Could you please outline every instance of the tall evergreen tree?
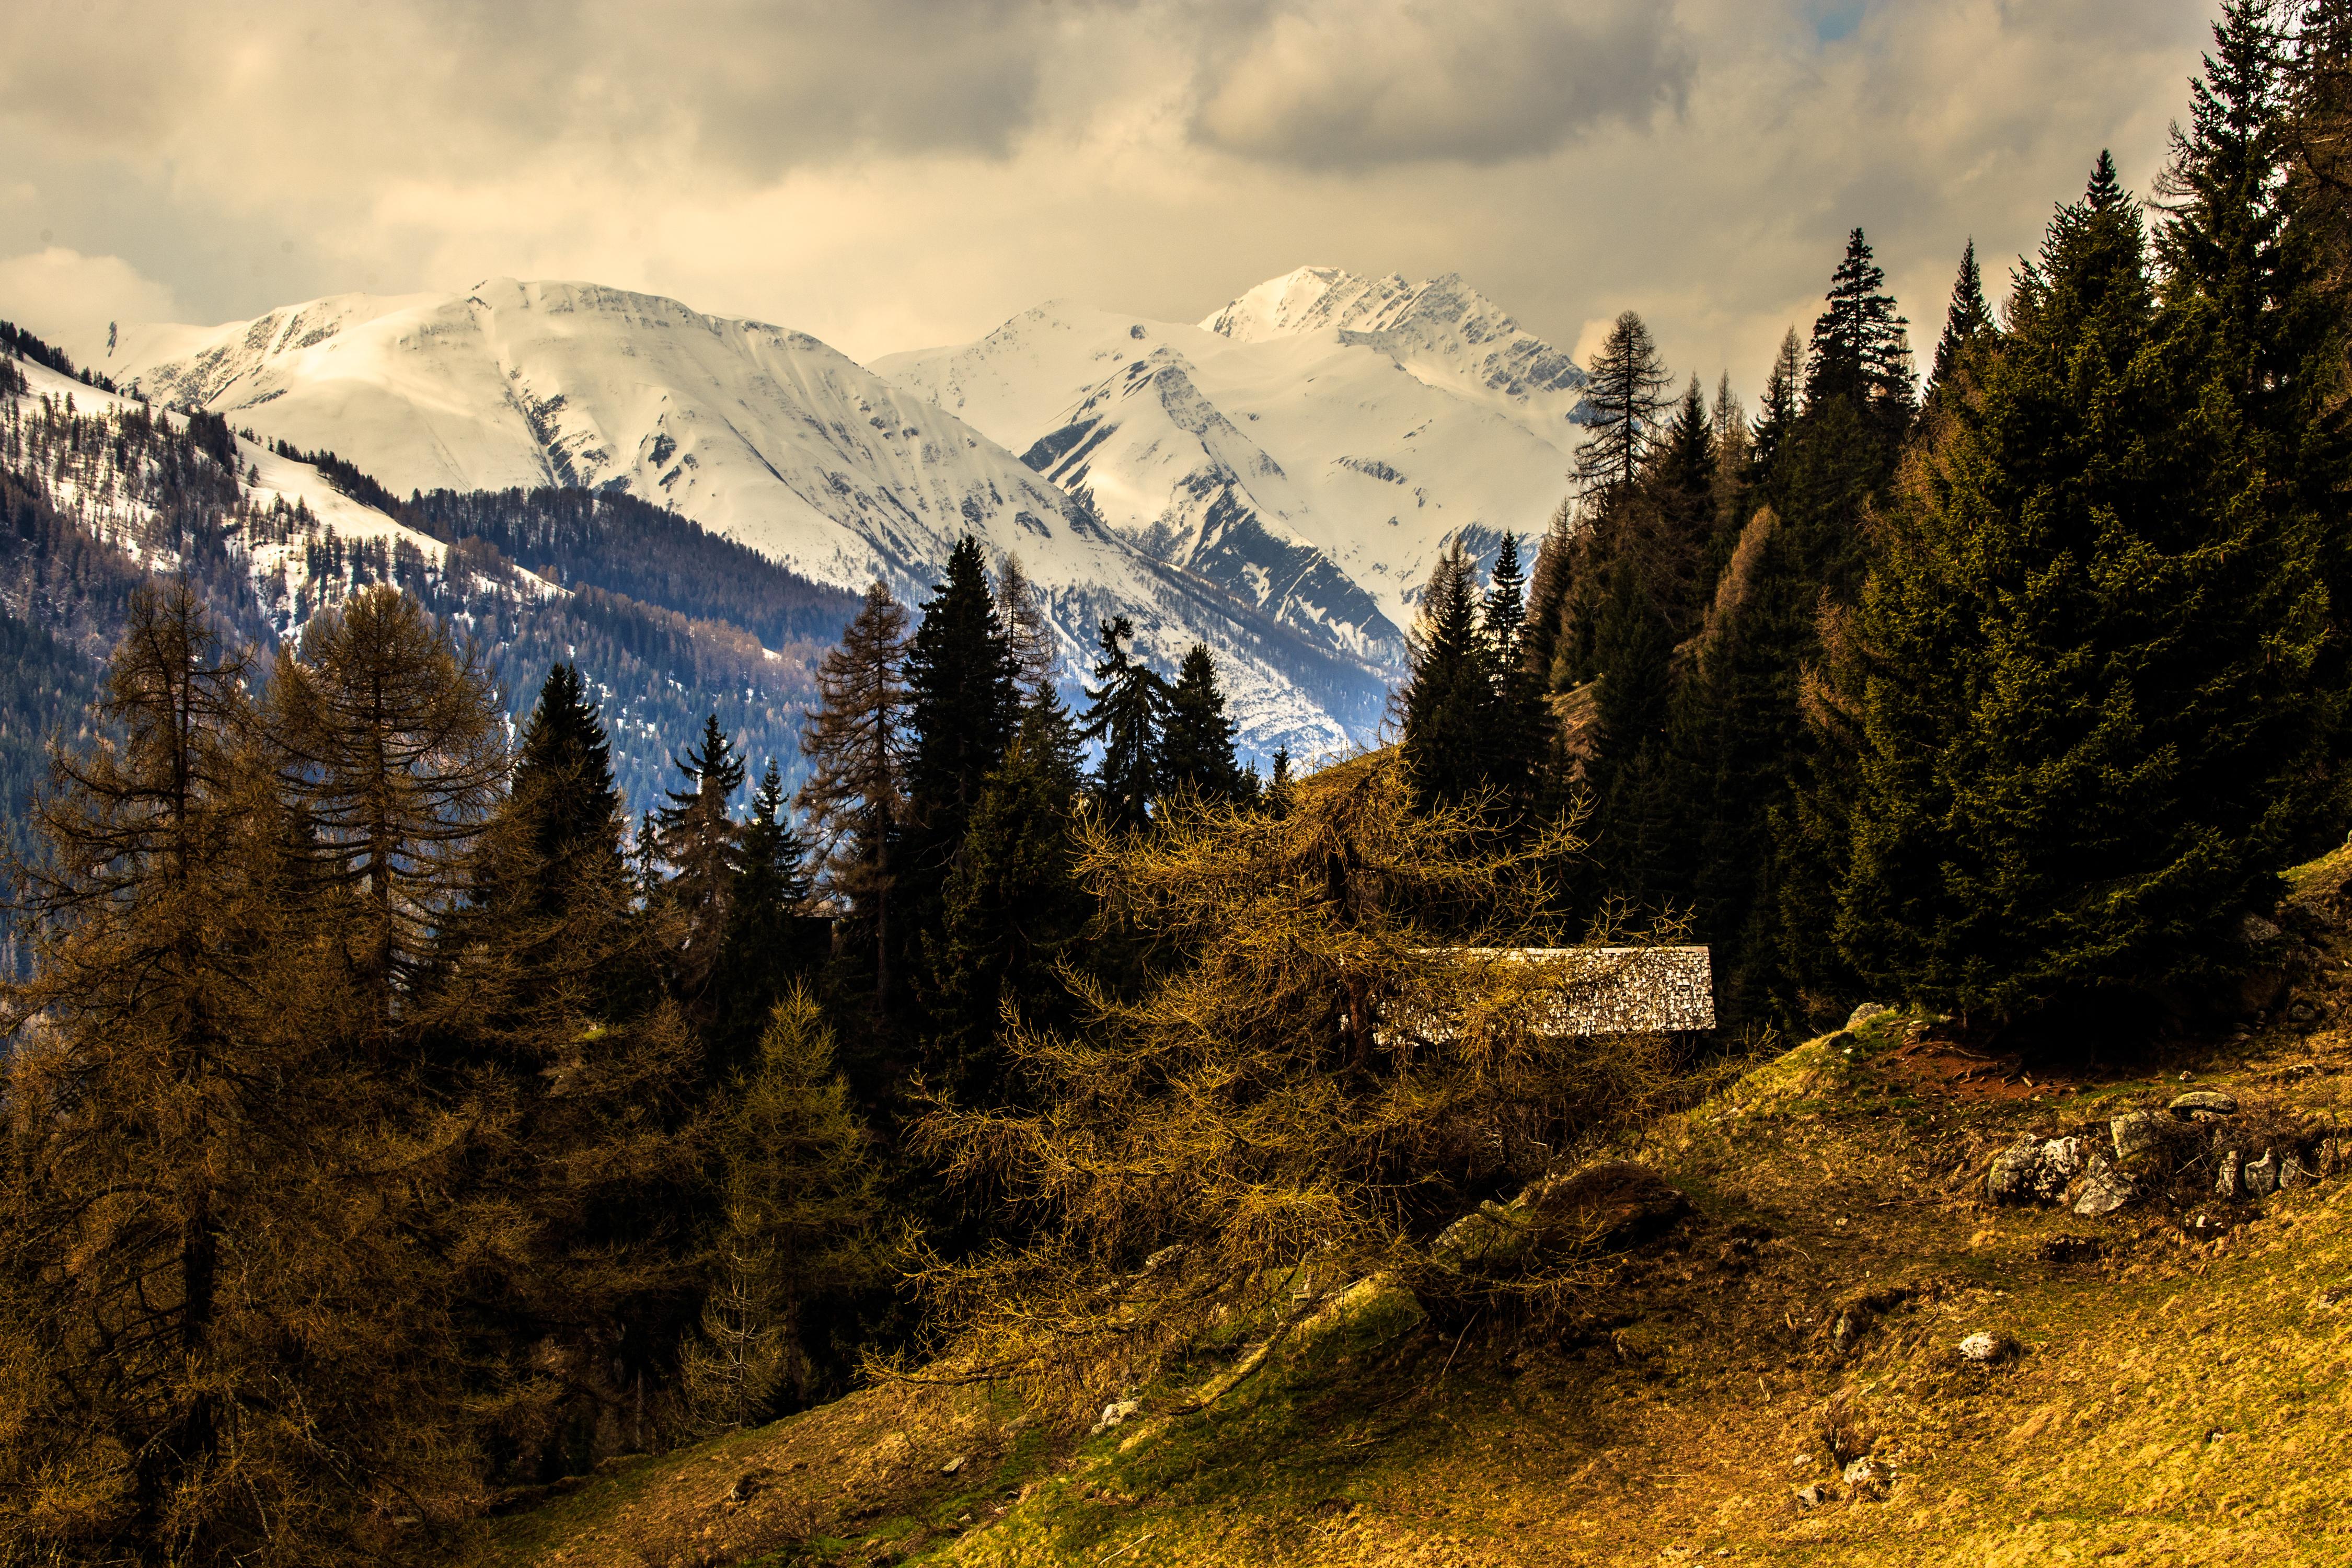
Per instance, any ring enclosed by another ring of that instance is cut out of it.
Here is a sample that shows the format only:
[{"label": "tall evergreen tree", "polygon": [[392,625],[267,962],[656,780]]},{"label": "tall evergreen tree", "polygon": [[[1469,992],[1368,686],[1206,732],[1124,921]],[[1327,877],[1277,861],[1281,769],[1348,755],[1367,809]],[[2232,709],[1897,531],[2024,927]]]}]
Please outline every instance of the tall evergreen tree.
[{"label": "tall evergreen tree", "polygon": [[2310,680],[2324,606],[2305,533],[2266,503],[2254,441],[2243,426],[2212,416],[2214,394],[2243,384],[2225,314],[2198,303],[2158,312],[2151,294],[2137,211],[2114,192],[2105,163],[2085,199],[2061,211],[2011,306],[2011,332],[1976,396],[1945,426],[1895,517],[1887,557],[1870,580],[1834,688],[1856,733],[1851,860],[1841,888],[1837,938],[1864,977],[1935,1005],[2007,1019],[2105,994],[2154,991],[2213,965],[2238,910],[2267,895],[2290,833],[2313,805],[2313,749],[2326,700]]},{"label": "tall evergreen tree", "polygon": [[1195,643],[1186,655],[1175,682],[1168,689],[1161,740],[1161,787],[1166,790],[1186,789],[1203,801],[1243,801],[1255,794],[1255,778],[1239,765],[1234,753],[1234,723],[1224,716],[1225,699],[1217,683],[1214,665],[1205,645]]},{"label": "tall evergreen tree", "polygon": [[1949,384],[1966,355],[1993,329],[1991,315],[1983,292],[1981,276],[1971,238],[1966,245],[1942,332],[1936,347],[1927,395],[1931,398]]},{"label": "tall evergreen tree", "polygon": [[1769,496],[1778,497],[1776,480],[1792,441],[1797,421],[1803,409],[1803,353],[1796,330],[1791,326],[1785,334],[1769,373],[1752,434],[1754,460],[1759,479]]},{"label": "tall evergreen tree", "polygon": [[622,803],[611,766],[609,743],[597,704],[588,697],[575,666],[560,662],[551,667],[522,733],[511,782],[508,813],[523,826],[527,857],[500,868],[500,885],[490,889],[500,908],[519,908],[539,917],[553,915],[582,884],[601,889],[618,873],[622,835]]},{"label": "tall evergreen tree", "polygon": [[906,779],[910,826],[907,871],[917,882],[919,901],[928,909],[964,835],[983,779],[1001,759],[1019,713],[1014,651],[987,583],[977,540],[967,533],[951,551],[944,580],[922,606],[922,616],[905,658],[909,745]]},{"label": "tall evergreen tree", "polygon": [[1525,621],[1519,639],[1518,658],[1547,689],[1551,683],[1554,664],[1559,653],[1567,599],[1572,584],[1577,537],[1574,497],[1564,498],[1554,513],[1538,545],[1529,583]]},{"label": "tall evergreen tree", "polygon": [[1549,753],[1552,727],[1546,675],[1532,668],[1524,646],[1531,631],[1527,620],[1525,574],[1520,571],[1516,536],[1506,532],[1482,602],[1480,623],[1489,652],[1494,708],[1486,768],[1487,783],[1523,808],[1533,805]]},{"label": "tall evergreen tree", "polygon": [[1605,611],[1600,619],[1593,731],[1583,773],[1597,809],[1591,836],[1595,857],[1604,870],[1607,891],[1638,900],[1659,892],[1664,882],[1670,803],[1666,798],[1666,743],[1671,699],[1673,639],[1668,622],[1634,563],[1626,560],[1613,568]]},{"label": "tall evergreen tree", "polygon": [[870,969],[877,1016],[887,1011],[891,993],[891,892],[895,878],[894,844],[904,819],[908,689],[902,676],[907,614],[878,580],[869,587],[858,615],[819,668],[820,704],[802,731],[802,750],[812,769],[795,798],[819,841],[825,888],[847,904]]},{"label": "tall evergreen tree", "polygon": [[741,871],[741,835],[730,805],[744,781],[745,766],[714,714],[708,716],[698,742],[673,762],[689,787],[667,792],[667,804],[655,809],[656,841],[660,858],[673,871],[664,889],[665,900],[680,917],[676,962],[681,992],[700,1020],[722,999],[707,994],[719,968],[731,921],[732,898]]},{"label": "tall evergreen tree", "polygon": [[1132,656],[1127,645],[1133,636],[1132,624],[1121,615],[1101,624],[1099,639],[1101,652],[1093,670],[1095,685],[1087,689],[1089,704],[1080,735],[1104,747],[1097,776],[1097,791],[1108,820],[1117,827],[1138,828],[1148,820],[1150,805],[1162,788],[1161,732],[1167,699],[1166,681]]},{"label": "tall evergreen tree", "polygon": [[1573,475],[1588,495],[1629,489],[1638,479],[1670,400],[1664,395],[1672,383],[1647,327],[1636,312],[1622,312],[1588,368],[1586,399],[1591,411],[1587,439],[1577,454]]},{"label": "tall evergreen tree", "polygon": [[1077,878],[1074,824],[1083,780],[1076,728],[1058,698],[1049,688],[1032,696],[1007,755],[985,783],[963,850],[944,891],[942,928],[931,942],[925,1000],[930,1025],[925,1072],[930,1089],[966,1105],[1022,1103],[1024,1087],[1010,1079],[999,1043],[1007,1005],[1034,1026],[1053,1027],[1069,1020],[1070,1009],[1059,966],[1085,931],[1092,905]]},{"label": "tall evergreen tree", "polygon": [[1903,436],[1913,410],[1912,361],[1906,332],[1907,322],[1897,313],[1894,298],[1884,292],[1885,278],[1861,229],[1850,233],[1845,255],[1833,273],[1825,310],[1814,323],[1806,372],[1805,396],[1811,405],[1837,397],[1850,402],[1870,427],[1890,443]]},{"label": "tall evergreen tree", "polygon": [[1424,800],[1451,805],[1471,799],[1488,786],[1488,750],[1494,736],[1495,702],[1491,646],[1479,624],[1477,594],[1466,553],[1458,539],[1441,555],[1425,587],[1411,646],[1411,672],[1402,695],[1402,751],[1415,789]]},{"label": "tall evergreen tree", "polygon": [[738,832],[735,876],[729,893],[727,932],[714,986],[719,1012],[706,1027],[715,1075],[722,1081],[729,1073],[746,1070],[769,1013],[794,982],[808,977],[824,963],[829,937],[825,923],[804,910],[813,889],[808,843],[791,820],[777,763],[771,758]]}]

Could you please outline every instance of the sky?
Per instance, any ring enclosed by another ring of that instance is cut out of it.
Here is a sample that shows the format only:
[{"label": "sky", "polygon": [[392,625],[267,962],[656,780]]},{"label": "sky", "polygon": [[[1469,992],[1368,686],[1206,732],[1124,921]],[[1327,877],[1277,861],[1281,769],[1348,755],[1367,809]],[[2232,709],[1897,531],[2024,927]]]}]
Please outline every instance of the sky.
[{"label": "sky", "polygon": [[856,358],[969,340],[1048,298],[1164,320],[1197,320],[1255,282],[1310,263],[1417,279],[1457,271],[1535,332],[1585,354],[1621,310],[1642,312],[1675,374],[1728,372],[1750,404],[1782,331],[1809,326],[1850,228],[1864,227],[1927,356],[1965,241],[1974,237],[1993,296],[2104,147],[2145,193],[2208,41],[2212,0],[284,0],[273,5],[10,0],[0,10],[0,316],[71,342],[105,320],[236,321],[323,293],[457,291],[488,276],[587,279],[808,331]]}]

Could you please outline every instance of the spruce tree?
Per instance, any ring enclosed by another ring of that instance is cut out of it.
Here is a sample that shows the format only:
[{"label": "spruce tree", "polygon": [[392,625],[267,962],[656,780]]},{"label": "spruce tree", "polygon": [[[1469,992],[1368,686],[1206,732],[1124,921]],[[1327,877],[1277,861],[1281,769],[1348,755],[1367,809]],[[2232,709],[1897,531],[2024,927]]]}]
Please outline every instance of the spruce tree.
[{"label": "spruce tree", "polygon": [[1587,441],[1578,450],[1573,473],[1578,483],[1588,495],[1629,489],[1638,479],[1669,401],[1664,395],[1672,383],[1647,327],[1636,312],[1622,312],[1588,369],[1585,396],[1589,411]]},{"label": "spruce tree", "polygon": [[1806,371],[1805,397],[1810,405],[1838,398],[1849,402],[1881,439],[1891,445],[1904,435],[1913,410],[1912,361],[1906,333],[1907,322],[1897,313],[1894,298],[1884,292],[1885,278],[1861,229],[1850,233],[1845,254],[1833,273],[1826,308],[1814,324]]},{"label": "spruce tree", "polygon": [[1102,744],[1103,753],[1097,775],[1097,792],[1108,821],[1118,828],[1139,828],[1149,818],[1150,805],[1162,789],[1161,733],[1167,697],[1166,681],[1132,656],[1127,646],[1134,632],[1127,616],[1119,616],[1100,624],[1100,655],[1092,670],[1096,684],[1087,689],[1089,702],[1080,737]]},{"label": "spruce tree", "polygon": [[1255,795],[1255,780],[1235,760],[1234,745],[1234,724],[1224,716],[1225,700],[1217,684],[1214,664],[1204,644],[1196,644],[1187,652],[1175,682],[1168,689],[1160,750],[1161,787],[1166,790],[1184,789],[1204,801],[1238,802]]},{"label": "spruce tree", "polygon": [[1486,763],[1486,781],[1522,811],[1534,805],[1549,747],[1552,727],[1546,677],[1531,666],[1524,646],[1529,632],[1525,602],[1525,578],[1519,567],[1516,536],[1506,532],[1482,602],[1480,624],[1488,651],[1493,695],[1493,723]]},{"label": "spruce tree", "polygon": [[1778,499],[1777,479],[1792,441],[1797,421],[1803,409],[1803,351],[1794,326],[1786,331],[1769,375],[1752,434],[1753,458],[1758,479],[1769,496]]},{"label": "spruce tree", "polygon": [[1547,689],[1551,683],[1553,668],[1559,649],[1566,603],[1572,584],[1576,546],[1575,504],[1573,497],[1563,499],[1554,513],[1538,545],[1529,582],[1526,615],[1519,639],[1518,658]]},{"label": "spruce tree", "polygon": [[804,911],[813,889],[807,842],[792,824],[777,763],[771,758],[738,832],[735,875],[729,892],[727,933],[714,987],[719,1012],[708,1027],[715,1077],[744,1068],[769,1012],[794,981],[811,974],[824,961],[827,939],[824,922]]},{"label": "spruce tree", "polygon": [[1967,354],[1993,329],[1991,316],[1982,290],[1981,278],[1971,238],[1965,247],[1945,324],[1935,353],[1927,394],[1930,400],[1951,382]]},{"label": "spruce tree", "polygon": [[1666,744],[1671,700],[1673,639],[1667,619],[1633,561],[1614,566],[1598,630],[1593,730],[1582,772],[1597,809],[1591,840],[1609,893],[1638,901],[1658,893],[1665,883],[1671,801],[1667,797]]},{"label": "spruce tree", "polygon": [[1014,650],[987,584],[977,541],[967,533],[951,552],[944,579],[927,601],[905,659],[908,734],[906,784],[910,827],[907,871],[920,886],[909,888],[927,910],[963,837],[983,778],[1000,762],[1019,712]]},{"label": "spruce tree", "polygon": [[1057,658],[1055,634],[1041,594],[1027,575],[1018,556],[1007,553],[1000,572],[995,602],[998,617],[1011,645],[1024,700],[1054,685]]},{"label": "spruce tree", "polygon": [[673,762],[689,787],[667,792],[667,804],[655,809],[656,840],[659,855],[673,873],[663,888],[665,900],[680,918],[676,961],[680,990],[700,1020],[721,1000],[708,994],[718,971],[730,927],[732,896],[741,869],[740,832],[730,804],[745,780],[744,763],[712,713],[695,744]]},{"label": "spruce tree", "polygon": [[1841,704],[1855,717],[1850,862],[1840,890],[1837,940],[1864,978],[1929,1004],[2003,1020],[2117,994],[2147,995],[2220,963],[2238,910],[2269,897],[2288,837],[2312,807],[2314,749],[2326,700],[2311,683],[2324,606],[2305,533],[2266,501],[2255,441],[2244,426],[2213,416],[2215,396],[2243,384],[2226,315],[2200,298],[2156,307],[2137,213],[2103,164],[2088,194],[2055,218],[2011,307],[2011,331],[1976,395],[1946,423],[1902,502],[1835,671]]},{"label": "spruce tree", "polygon": [[1466,553],[1458,539],[1442,554],[1424,590],[1411,644],[1411,674],[1402,694],[1402,751],[1416,792],[1425,801],[1451,805],[1473,799],[1488,786],[1489,749],[1494,738],[1495,698],[1491,647],[1479,623],[1477,595]]},{"label": "spruce tree", "polygon": [[930,1027],[926,1043],[926,1080],[932,1090],[965,1105],[1021,1103],[1025,1089],[1009,1078],[998,1044],[1007,1006],[1035,1026],[1055,1026],[1069,1020],[1069,1000],[1059,967],[1086,930],[1092,905],[1077,878],[1075,822],[1083,780],[1076,728],[1050,688],[1032,696],[1007,755],[985,783],[964,847],[945,889],[940,931],[930,941],[925,1001]]}]

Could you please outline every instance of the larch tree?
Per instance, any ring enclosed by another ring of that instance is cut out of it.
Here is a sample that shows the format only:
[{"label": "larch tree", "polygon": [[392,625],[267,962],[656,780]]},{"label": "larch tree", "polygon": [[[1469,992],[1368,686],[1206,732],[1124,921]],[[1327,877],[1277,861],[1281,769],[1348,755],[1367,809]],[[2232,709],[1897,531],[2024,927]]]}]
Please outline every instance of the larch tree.
[{"label": "larch tree", "polygon": [[877,1012],[887,1009],[890,994],[890,896],[895,879],[894,843],[905,819],[905,774],[909,742],[907,727],[908,691],[903,674],[907,619],[905,611],[878,580],[868,589],[858,615],[820,666],[817,683],[822,702],[802,729],[802,747],[812,771],[795,798],[818,842],[824,887],[847,902],[850,912],[864,927]]},{"label": "larch tree", "polygon": [[1672,402],[1664,394],[1672,383],[1648,329],[1637,312],[1622,312],[1589,367],[1585,395],[1591,411],[1588,439],[1578,450],[1573,472],[1578,483],[1590,494],[1630,489],[1639,477],[1662,416]]}]

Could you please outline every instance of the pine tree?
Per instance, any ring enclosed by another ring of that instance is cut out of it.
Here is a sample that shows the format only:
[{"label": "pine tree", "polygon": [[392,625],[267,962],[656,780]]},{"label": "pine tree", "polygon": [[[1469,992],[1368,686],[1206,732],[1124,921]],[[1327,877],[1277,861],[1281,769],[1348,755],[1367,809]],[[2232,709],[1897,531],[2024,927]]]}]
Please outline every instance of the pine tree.
[{"label": "pine tree", "polygon": [[1481,605],[1480,625],[1489,653],[1493,699],[1493,722],[1486,765],[1486,781],[1523,812],[1534,805],[1549,747],[1552,727],[1546,677],[1531,668],[1523,646],[1528,635],[1524,576],[1520,569],[1516,537],[1506,531]]},{"label": "pine tree", "polygon": [[688,1397],[706,1423],[725,1428],[757,1424],[838,1387],[844,1373],[835,1331],[851,1299],[887,1278],[884,1239],[879,1233],[880,1178],[867,1131],[835,1067],[835,1044],[810,990],[796,984],[772,1006],[752,1068],[735,1080],[727,1114],[715,1131],[720,1193],[713,1287],[703,1307],[699,1335],[687,1346],[682,1370]]},{"label": "pine tree", "polygon": [[672,763],[687,779],[688,788],[667,792],[667,804],[655,809],[656,841],[660,858],[673,871],[664,887],[664,900],[681,917],[676,961],[680,992],[700,1022],[724,999],[709,994],[731,923],[731,900],[741,871],[740,834],[730,804],[744,782],[745,765],[712,713],[697,742]]},{"label": "pine tree", "polygon": [[1520,565],[1517,535],[1507,531],[1500,543],[1482,603],[1481,622],[1498,664],[1507,668],[1518,662],[1526,620],[1526,575]]},{"label": "pine tree", "polygon": [[1186,655],[1175,681],[1167,690],[1160,748],[1161,789],[1168,791],[1186,789],[1202,801],[1244,802],[1255,794],[1255,778],[1237,763],[1234,747],[1234,724],[1224,716],[1225,700],[1217,684],[1214,664],[1204,644],[1194,644]]},{"label": "pine tree", "polygon": [[582,886],[601,890],[619,873],[623,807],[611,766],[609,743],[597,704],[588,699],[575,665],[551,665],[524,730],[516,760],[506,813],[522,826],[522,854],[497,866],[495,883],[486,889],[489,900],[503,912],[521,911],[538,919],[555,916]]},{"label": "pine tree", "polygon": [[945,889],[940,931],[931,942],[925,999],[930,1028],[926,1043],[926,1079],[932,1090],[965,1105],[1022,1102],[1025,1090],[1011,1079],[999,1043],[1007,1006],[1034,1026],[1052,1026],[1068,1019],[1069,997],[1058,967],[1085,931],[1093,906],[1077,878],[1074,825],[1083,781],[1076,729],[1057,696],[1048,688],[1031,698],[1012,746],[983,787],[962,852]]},{"label": "pine tree", "polygon": [[1912,361],[1906,333],[1907,323],[1896,311],[1894,297],[1883,292],[1885,278],[1860,227],[1850,233],[1845,255],[1833,273],[1825,310],[1814,323],[1806,372],[1805,395],[1809,405],[1837,398],[1848,401],[1884,441],[1891,445],[1904,435],[1913,410]]},{"label": "pine tree", "polygon": [[1572,583],[1577,534],[1574,525],[1574,499],[1567,497],[1556,510],[1538,545],[1529,584],[1526,618],[1519,642],[1520,662],[1548,689],[1559,648],[1567,599]]},{"label": "pine tree", "polygon": [[717,1076],[743,1068],[771,1010],[792,983],[813,973],[824,961],[828,934],[823,921],[804,912],[813,889],[807,843],[790,820],[779,768],[771,758],[739,831],[736,874],[728,898],[728,930],[715,987],[721,1014],[709,1028]]},{"label": "pine tree", "polygon": [[1981,278],[1971,238],[1966,245],[1944,327],[1936,350],[1927,394],[1929,401],[1950,384],[1968,353],[1993,329],[1991,316],[1983,293]]},{"label": "pine tree", "polygon": [[905,728],[908,691],[900,668],[905,651],[906,613],[879,581],[868,588],[861,611],[819,668],[820,706],[802,730],[802,750],[812,769],[795,799],[820,841],[824,885],[848,903],[852,916],[864,929],[864,951],[870,956],[877,1014],[888,1007],[891,976],[890,896],[894,879],[893,847],[905,815],[904,779],[908,742]]},{"label": "pine tree", "polygon": [[1014,651],[989,590],[977,542],[967,534],[953,547],[944,580],[922,606],[922,616],[905,659],[909,740],[906,783],[910,831],[906,869],[918,902],[927,910],[963,837],[983,778],[999,763],[1018,717]]},{"label": "pine tree", "polygon": [[[2342,210],[2325,172],[2337,156],[2326,132],[2314,135],[2307,95],[2313,82],[2326,80],[2325,61],[2352,31],[2334,7],[2315,7],[2295,25],[2294,62],[2271,5],[2232,0],[2213,29],[2215,47],[2193,85],[2190,123],[2174,131],[2171,159],[2156,184],[2163,219],[2155,235],[2166,305],[2176,315],[2197,310],[2210,315],[2227,369],[2221,390],[2255,444],[2267,507],[2294,516],[2315,538],[2336,628],[2317,678],[2331,691],[2352,683],[2352,414],[2344,398],[2347,314],[2340,289],[2326,281],[2330,253],[2341,251],[2326,215]],[[2303,848],[2317,849],[2341,809],[2315,821]]]},{"label": "pine tree", "polygon": [[1667,799],[1666,743],[1672,689],[1673,639],[1667,619],[1633,562],[1623,561],[1612,570],[1605,612],[1599,620],[1593,731],[1583,773],[1597,806],[1591,840],[1609,893],[1639,902],[1657,893],[1665,884],[1671,802]]},{"label": "pine tree", "polygon": [[1802,350],[1795,327],[1787,330],[1769,373],[1753,432],[1752,447],[1757,475],[1768,496],[1778,497],[1776,480],[1792,441],[1796,426],[1802,410],[1804,379]]},{"label": "pine tree", "polygon": [[1108,822],[1120,828],[1139,828],[1148,820],[1150,805],[1162,788],[1160,737],[1167,696],[1165,680],[1132,657],[1126,645],[1133,636],[1132,624],[1122,615],[1101,624],[1099,637],[1101,654],[1093,669],[1095,685],[1087,689],[1089,706],[1079,735],[1104,747],[1097,776],[1097,791]]},{"label": "pine tree", "polygon": [[1403,721],[1401,749],[1415,787],[1423,800],[1451,805],[1471,800],[1486,789],[1495,705],[1491,647],[1478,622],[1477,596],[1467,555],[1457,539],[1441,556],[1423,592],[1419,616],[1410,643],[1411,672],[1401,700]]},{"label": "pine tree", "polygon": [[1855,731],[1850,862],[1840,890],[1837,939],[1864,977],[1937,1005],[2008,1019],[2118,993],[2146,994],[2214,966],[2237,910],[2269,896],[2287,838],[2313,805],[2313,753],[2326,700],[2310,682],[2324,613],[2305,535],[2266,504],[2252,443],[2243,427],[2212,417],[2214,394],[2243,384],[2225,315],[2198,300],[2156,308],[2138,217],[2104,163],[2084,200],[2062,210],[2011,304],[2011,331],[1979,394],[1946,424],[1903,502],[1837,664],[1834,690]]},{"label": "pine tree", "polygon": [[1573,475],[1587,494],[1601,494],[1630,489],[1638,479],[1669,400],[1663,395],[1672,382],[1648,330],[1637,312],[1622,312],[1588,369],[1585,400],[1591,411],[1588,439],[1577,453]]}]

